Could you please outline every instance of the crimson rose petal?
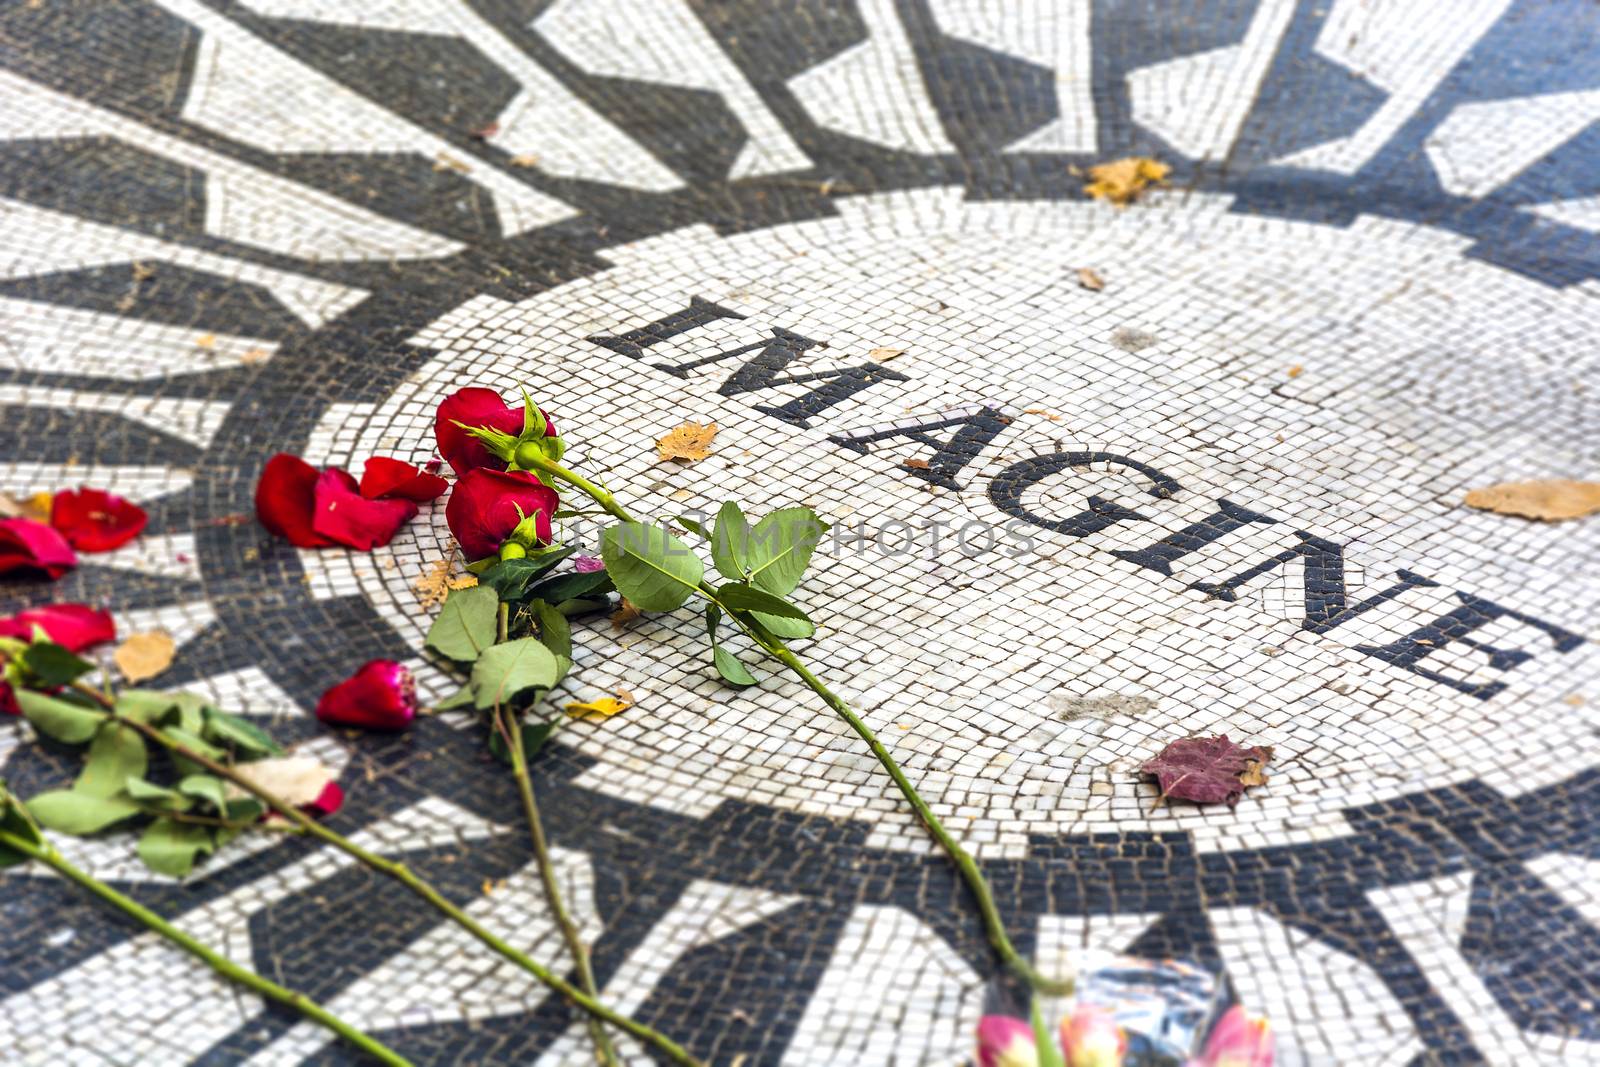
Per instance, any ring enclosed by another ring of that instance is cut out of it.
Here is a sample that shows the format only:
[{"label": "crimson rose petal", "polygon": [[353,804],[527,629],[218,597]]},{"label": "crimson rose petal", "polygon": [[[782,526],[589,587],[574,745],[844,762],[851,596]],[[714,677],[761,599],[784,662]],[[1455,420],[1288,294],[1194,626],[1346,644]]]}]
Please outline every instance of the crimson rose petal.
[{"label": "crimson rose petal", "polygon": [[327,547],[335,542],[314,530],[315,487],[319,476],[316,469],[298,457],[285,453],[277,453],[267,462],[258,481],[255,496],[257,516],[264,527],[298,547],[306,548]]},{"label": "crimson rose petal", "polygon": [[410,725],[417,712],[415,684],[410,671],[401,663],[390,660],[373,660],[364,665],[352,677],[326,690],[316,706],[316,717],[331,725],[387,730],[400,730]]},{"label": "crimson rose petal", "polygon": [[0,574],[21,570],[42,571],[52,578],[59,578],[77,564],[77,558],[70,544],[58,531],[43,523],[21,518],[0,520]]},{"label": "crimson rose petal", "polygon": [[42,628],[50,640],[75,653],[95,644],[114,640],[116,635],[115,623],[109,612],[79,603],[67,603],[27,609],[0,620],[0,636],[31,640],[35,626]]},{"label": "crimson rose petal", "polygon": [[124,498],[101,490],[81,487],[77,490],[67,490],[54,494],[49,523],[78,551],[91,553],[111,551],[132,540],[143,531],[148,521],[147,513],[143,509]]},{"label": "crimson rose petal", "polygon": [[316,799],[310,803],[302,806],[302,810],[312,815],[328,816],[336,813],[342,807],[345,797],[344,791],[336,781],[330,781],[324,787]]},{"label": "crimson rose petal", "polygon": [[538,543],[547,544],[551,541],[551,518],[558,506],[558,494],[526,471],[505,471],[478,468],[469,471],[458,481],[447,503],[446,514],[448,525],[468,560],[476,560],[498,554],[502,542],[525,517],[535,517]]},{"label": "crimson rose petal", "polygon": [[389,457],[372,457],[366,461],[359,487],[361,495],[370,499],[397,497],[421,503],[436,499],[448,489],[448,481],[432,473],[426,473],[409,463]]},{"label": "crimson rose petal", "polygon": [[360,495],[355,479],[342,469],[330,468],[319,475],[314,488],[313,527],[316,533],[348,547],[363,551],[387,544],[404,524],[417,514],[418,508],[414,502],[404,499],[370,500]]},{"label": "crimson rose petal", "polygon": [[21,709],[16,699],[11,683],[0,679],[0,714],[21,715]]}]

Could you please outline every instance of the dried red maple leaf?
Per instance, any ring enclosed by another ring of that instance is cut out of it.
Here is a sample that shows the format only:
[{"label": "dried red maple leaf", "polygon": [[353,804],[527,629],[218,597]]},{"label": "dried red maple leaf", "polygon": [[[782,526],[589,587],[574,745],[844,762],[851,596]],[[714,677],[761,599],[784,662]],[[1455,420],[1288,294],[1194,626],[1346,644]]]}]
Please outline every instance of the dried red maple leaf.
[{"label": "dried red maple leaf", "polygon": [[1235,803],[1248,785],[1260,784],[1266,780],[1259,770],[1271,759],[1271,747],[1245,747],[1235,744],[1223,735],[1214,738],[1192,737],[1172,741],[1158,756],[1142,765],[1143,772],[1156,776],[1163,797],[1189,800],[1198,803]]}]

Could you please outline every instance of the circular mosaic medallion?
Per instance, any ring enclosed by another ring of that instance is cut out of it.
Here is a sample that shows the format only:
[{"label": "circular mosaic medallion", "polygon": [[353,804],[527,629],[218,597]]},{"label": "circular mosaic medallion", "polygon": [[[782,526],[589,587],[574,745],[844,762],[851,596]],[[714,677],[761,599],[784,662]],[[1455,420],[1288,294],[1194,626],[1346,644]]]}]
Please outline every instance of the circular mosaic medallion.
[{"label": "circular mosaic medallion", "polygon": [[[0,612],[62,600],[108,605],[123,632],[167,631],[178,655],[159,683],[201,692],[332,765],[350,796],[332,825],[422,872],[479,919],[561,966],[514,790],[471,716],[441,713],[401,736],[345,735],[309,715],[320,692],[371,657],[404,659],[436,702],[461,680],[422,650],[439,586],[461,568],[438,504],[375,553],[294,549],[252,521],[255,477],[275,451],[354,469],[373,454],[430,459],[437,402],[464,384],[528,390],[560,420],[575,464],[653,520],[808,504],[832,524],[796,600],[823,625],[800,652],[870,723],[986,871],[1014,940],[1044,971],[1063,972],[1098,951],[1193,960],[1274,1025],[1287,1064],[1600,1063],[1600,876],[1596,519],[1548,525],[1464,508],[1465,493],[1497,482],[1596,477],[1597,32],[1586,4],[1460,0],[1444,18],[1401,2],[1244,0],[1195,4],[896,2],[154,0],[123,5],[20,4],[0,15],[0,439],[0,489],[14,497],[83,483],[129,495],[152,513],[146,536],[53,582],[6,579]],[[959,882],[860,743],[788,676],[747,654],[763,685],[737,692],[715,681],[701,619],[687,611],[576,627],[576,667],[554,704],[628,690],[627,713],[565,728],[535,766],[556,864],[609,1004],[669,1033],[716,1067],[964,1064],[980,1013],[1018,1008]],[[127,834],[61,841],[68,856],[228,954],[323,1001],[419,1063],[591,1063],[585,1030],[568,1008],[387,883],[304,841],[242,837],[181,882],[144,869]],[[19,867],[0,876],[0,1045],[16,1063],[279,1064],[358,1062],[326,1033],[232,988],[59,880]],[[1140,766],[1175,738],[1218,735],[1274,749],[1267,780],[1230,807],[1164,803]],[[79,756],[0,722],[0,775],[26,796],[71,780]],[[1087,194],[1089,166],[1131,156],[1170,166],[1167,184],[1122,209]],[[655,441],[684,421],[717,426],[706,460],[661,462]],[[592,549],[600,527],[577,516],[560,535]]]}]

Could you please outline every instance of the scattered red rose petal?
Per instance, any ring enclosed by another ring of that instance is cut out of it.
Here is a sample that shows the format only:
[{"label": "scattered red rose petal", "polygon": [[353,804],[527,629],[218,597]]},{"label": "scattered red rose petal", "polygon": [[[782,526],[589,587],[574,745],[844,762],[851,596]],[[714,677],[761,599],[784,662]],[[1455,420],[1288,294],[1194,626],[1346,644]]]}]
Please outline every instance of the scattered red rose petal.
[{"label": "scattered red rose petal", "polygon": [[60,577],[77,564],[77,558],[70,544],[58,531],[43,523],[21,518],[0,520],[0,574],[29,570],[43,572],[53,579]]},{"label": "scattered red rose petal", "polygon": [[256,487],[255,500],[257,516],[264,527],[298,547],[327,547],[335,542],[316,531],[313,524],[317,470],[301,458],[285,453],[279,453],[270,458],[264,468]]},{"label": "scattered red rose petal", "polygon": [[109,612],[79,603],[66,603],[27,609],[0,620],[0,636],[31,640],[35,626],[43,629],[49,639],[75,653],[95,644],[116,640],[115,622]]},{"label": "scattered red rose petal", "polygon": [[[440,453],[459,476],[474,468],[502,468],[506,465],[463,427],[489,427],[514,436],[520,435],[523,430],[525,407],[509,407],[494,390],[482,387],[466,387],[446,398],[438,407],[436,419],[436,435]],[[554,424],[546,414],[546,437],[557,435]]]},{"label": "scattered red rose petal", "polygon": [[361,495],[355,479],[342,469],[330,468],[319,476],[314,489],[313,527],[316,533],[348,547],[364,551],[389,543],[401,527],[417,514],[418,508],[414,502],[405,499],[369,500]]},{"label": "scattered red rose petal", "polygon": [[477,560],[498,554],[503,541],[525,517],[537,516],[537,538],[546,545],[551,540],[551,518],[558,506],[558,494],[526,471],[506,471],[478,468],[467,472],[457,483],[446,506],[446,517],[450,529],[468,560]]},{"label": "scattered red rose petal", "polygon": [[1191,737],[1172,741],[1157,757],[1143,764],[1143,772],[1156,776],[1163,796],[1201,803],[1235,803],[1247,786],[1263,783],[1264,779],[1259,770],[1271,759],[1271,747],[1244,747],[1234,744],[1225,735],[1212,738]]},{"label": "scattered red rose petal", "polygon": [[147,526],[148,516],[143,509],[124,498],[101,490],[82,487],[76,490],[66,490],[54,494],[51,508],[50,523],[77,551],[91,553],[111,551],[136,538]]},{"label": "scattered red rose petal", "polygon": [[342,806],[346,795],[341,786],[335,781],[330,781],[324,787],[315,800],[301,807],[309,814],[324,816],[335,814]]},{"label": "scattered red rose petal", "polygon": [[422,471],[410,463],[388,457],[372,457],[366,461],[360,483],[360,494],[370,499],[397,497],[421,503],[436,499],[448,489],[448,482],[435,474]]},{"label": "scattered red rose petal", "polygon": [[390,660],[373,660],[362,666],[354,675],[327,690],[316,705],[317,719],[332,725],[384,730],[400,730],[410,725],[418,712],[414,678],[403,664]]}]

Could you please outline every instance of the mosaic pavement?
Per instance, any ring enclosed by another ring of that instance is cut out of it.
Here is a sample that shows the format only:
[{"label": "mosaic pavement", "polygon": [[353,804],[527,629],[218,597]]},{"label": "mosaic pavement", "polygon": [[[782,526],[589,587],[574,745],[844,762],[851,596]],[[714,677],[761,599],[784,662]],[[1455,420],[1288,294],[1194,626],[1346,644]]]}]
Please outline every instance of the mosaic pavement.
[{"label": "mosaic pavement", "polygon": [[[351,796],[335,825],[412,864],[539,957],[559,958],[510,787],[470,722],[443,715],[398,738],[333,736],[308,715],[321,689],[375,655],[408,660],[433,698],[454,682],[423,656],[418,577],[450,548],[442,508],[428,507],[386,550],[301,552],[237,521],[267,454],[295,450],[317,463],[430,457],[433,405],[460,384],[528,385],[558,413],[583,465],[629,500],[814,506],[835,524],[801,602],[830,623],[806,651],[870,720],[988,871],[1017,942],[1048,970],[1093,948],[1196,958],[1275,1023],[1287,1065],[1600,1064],[1599,521],[1543,527],[1461,509],[1466,489],[1537,476],[1595,477],[1600,275],[1600,14],[1585,0],[787,0],[156,0],[122,3],[28,0],[0,14],[0,488],[16,493],[86,483],[123,492],[152,510],[150,534],[55,583],[0,585],[0,609],[65,598],[109,603],[125,629],[164,627],[182,643],[167,683],[208,693],[340,766]],[[536,767],[559,864],[609,1000],[721,1065],[961,1065],[978,1013],[1007,997],[961,889],[866,756],[789,682],[737,694],[714,683],[691,615],[581,628],[570,699],[625,684],[640,700],[625,716],[567,731]],[[587,1063],[583,1032],[560,1004],[344,857],[295,842],[239,841],[182,884],[146,872],[116,838],[71,843],[70,855],[232,955],[321,999],[422,1063]],[[23,870],[0,879],[0,1062],[28,1064],[348,1064],[326,1033],[239,993],[51,878]],[[1220,732],[1277,748],[1271,781],[1230,810],[1160,805],[1136,766],[1176,736]],[[1172,163],[1172,189],[1126,211],[1085,199],[1073,168],[1131,153]],[[0,771],[26,794],[70,776],[71,761],[0,723]],[[715,458],[690,468],[655,464],[652,441],[687,416],[719,424]]]}]

